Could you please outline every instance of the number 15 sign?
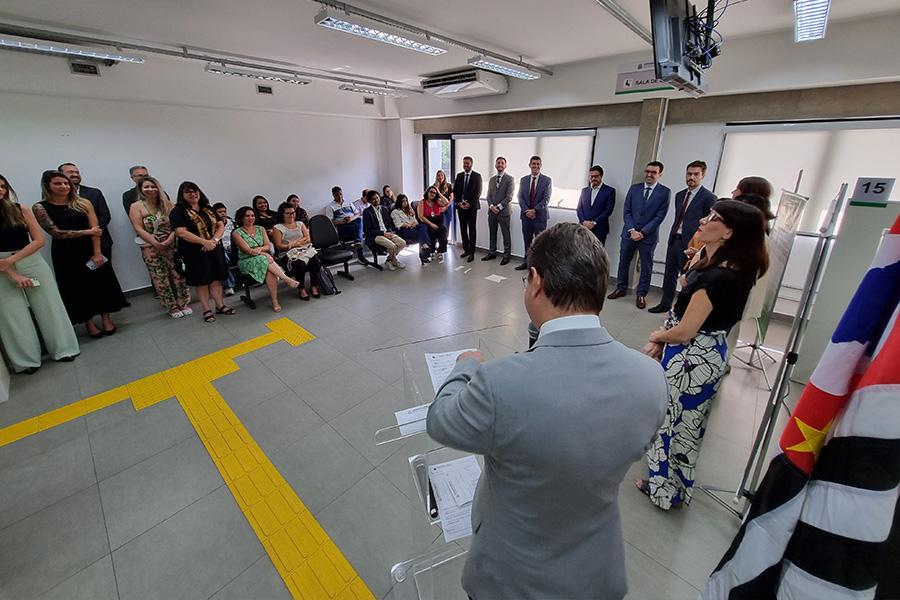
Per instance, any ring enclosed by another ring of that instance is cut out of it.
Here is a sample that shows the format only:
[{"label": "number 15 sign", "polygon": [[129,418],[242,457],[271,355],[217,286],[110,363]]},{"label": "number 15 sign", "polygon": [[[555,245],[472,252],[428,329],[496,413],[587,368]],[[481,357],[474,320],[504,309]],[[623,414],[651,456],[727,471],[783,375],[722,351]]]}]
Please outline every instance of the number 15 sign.
[{"label": "number 15 sign", "polygon": [[895,178],[868,178],[863,177],[858,178],[851,198],[851,204],[855,205],[872,206],[886,206],[889,199],[895,182]]}]

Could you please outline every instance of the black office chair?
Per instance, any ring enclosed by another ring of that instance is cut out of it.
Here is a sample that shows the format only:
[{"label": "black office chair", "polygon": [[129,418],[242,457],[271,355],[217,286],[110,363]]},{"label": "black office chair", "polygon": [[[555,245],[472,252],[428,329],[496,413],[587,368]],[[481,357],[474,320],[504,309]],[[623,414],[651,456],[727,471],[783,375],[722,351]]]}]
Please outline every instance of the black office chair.
[{"label": "black office chair", "polygon": [[256,303],[251,297],[250,293],[252,288],[261,286],[262,284],[258,283],[251,277],[240,272],[237,266],[237,248],[233,245],[230,254],[230,259],[228,267],[234,277],[235,285],[238,289],[240,293],[239,299],[252,310],[256,310]]},{"label": "black office chair", "polygon": [[356,278],[349,271],[349,263],[355,256],[355,252],[347,248],[345,243],[340,240],[337,230],[331,220],[326,215],[315,215],[310,218],[309,227],[312,244],[316,249],[322,265],[326,268],[333,265],[342,264],[345,268],[337,273],[341,276],[352,281]]}]

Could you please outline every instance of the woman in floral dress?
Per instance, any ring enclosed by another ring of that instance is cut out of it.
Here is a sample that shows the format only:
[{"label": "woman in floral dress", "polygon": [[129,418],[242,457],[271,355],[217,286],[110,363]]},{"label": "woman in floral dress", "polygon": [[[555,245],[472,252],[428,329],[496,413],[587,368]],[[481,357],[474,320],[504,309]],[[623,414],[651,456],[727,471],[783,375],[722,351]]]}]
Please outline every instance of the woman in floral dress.
[{"label": "woman in floral dress", "polygon": [[680,508],[690,503],[695,477],[694,471],[713,400],[725,371],[728,331],[740,320],[750,291],[756,279],[766,271],[768,262],[764,238],[765,225],[762,213],[754,207],[734,200],[723,200],[716,203],[708,216],[701,220],[698,232],[706,247],[705,257],[692,266],[686,274],[682,289],[662,329],[652,332],[643,352],[661,360],[669,386],[669,399],[666,417],[647,454],[649,478],[636,481],[635,485],[660,509]]},{"label": "woman in floral dress", "polygon": [[144,177],[137,183],[137,201],[132,204],[129,210],[129,216],[137,236],[134,241],[140,246],[144,261],[157,297],[162,306],[167,309],[171,317],[176,319],[191,314],[189,289],[183,276],[177,273],[175,266],[175,235],[168,218],[173,206],[168,196],[154,177]]}]

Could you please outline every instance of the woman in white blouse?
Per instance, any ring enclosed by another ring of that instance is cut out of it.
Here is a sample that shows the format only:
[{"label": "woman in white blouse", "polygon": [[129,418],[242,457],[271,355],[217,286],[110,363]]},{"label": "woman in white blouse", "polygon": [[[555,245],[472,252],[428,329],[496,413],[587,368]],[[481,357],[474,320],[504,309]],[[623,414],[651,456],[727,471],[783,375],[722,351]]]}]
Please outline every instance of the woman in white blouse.
[{"label": "woman in white blouse", "polygon": [[419,221],[415,212],[410,205],[406,195],[400,193],[395,201],[391,215],[397,234],[407,242],[419,244],[419,256],[423,265],[429,263],[429,238],[427,226]]},{"label": "woman in white blouse", "polygon": [[[293,204],[285,202],[280,205],[277,212],[277,224],[273,227],[272,240],[277,252],[276,258],[289,276],[300,282],[299,291],[299,297],[305,301],[309,301],[310,295],[314,298],[319,298],[320,294],[318,285],[321,266],[320,260],[311,244],[311,238],[308,230],[302,222],[296,220],[296,209]],[[310,275],[310,294],[305,287],[305,276],[308,271]]]}]

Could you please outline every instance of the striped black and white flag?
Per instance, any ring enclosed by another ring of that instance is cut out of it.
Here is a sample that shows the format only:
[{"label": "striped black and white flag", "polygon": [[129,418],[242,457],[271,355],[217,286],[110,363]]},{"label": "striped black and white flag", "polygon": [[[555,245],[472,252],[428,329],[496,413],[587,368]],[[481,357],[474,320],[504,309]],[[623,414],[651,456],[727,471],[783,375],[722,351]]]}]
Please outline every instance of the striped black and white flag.
[{"label": "striped black and white flag", "polygon": [[801,397],[780,440],[781,454],[773,459],[738,534],[701,593],[701,600],[844,599],[900,598],[900,521],[897,516],[900,479],[900,230],[900,218],[880,246],[874,262],[858,288]]}]

